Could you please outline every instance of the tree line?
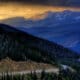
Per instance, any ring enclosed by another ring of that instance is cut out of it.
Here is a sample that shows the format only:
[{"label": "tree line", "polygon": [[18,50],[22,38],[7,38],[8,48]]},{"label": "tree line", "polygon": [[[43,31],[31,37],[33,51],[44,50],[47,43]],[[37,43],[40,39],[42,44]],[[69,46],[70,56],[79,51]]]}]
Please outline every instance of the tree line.
[{"label": "tree line", "polygon": [[11,72],[11,74],[7,72],[8,73],[2,73],[1,77],[0,75],[0,80],[80,80],[80,75],[79,74],[75,72],[71,72],[71,71],[67,69],[68,70],[61,70],[60,69],[59,74],[53,73],[46,73],[45,70],[41,70],[43,71],[39,74],[35,72],[36,71],[29,73],[31,74],[21,74],[23,75],[17,74],[13,75]]}]

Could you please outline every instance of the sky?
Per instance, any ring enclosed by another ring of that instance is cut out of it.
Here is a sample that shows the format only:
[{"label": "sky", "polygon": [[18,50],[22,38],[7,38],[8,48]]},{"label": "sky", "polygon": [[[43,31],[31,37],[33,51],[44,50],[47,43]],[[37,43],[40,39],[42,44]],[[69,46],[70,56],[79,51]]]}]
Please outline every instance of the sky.
[{"label": "sky", "polygon": [[80,0],[0,0],[2,2],[7,2],[5,3],[10,2],[12,2],[10,1],[15,2],[28,3],[34,4],[47,5],[60,6],[71,6],[75,7],[76,6],[80,6]]},{"label": "sky", "polygon": [[76,10],[80,11],[79,4],[80,6],[80,0],[0,0],[0,20],[3,19],[14,17],[18,17],[31,18],[37,19],[38,18],[42,18],[46,15],[42,15],[49,11],[54,12],[58,12],[66,10],[73,10],[78,11]]},{"label": "sky", "polygon": [[[79,48],[78,50],[80,51],[80,44],[79,43],[80,43],[78,34],[80,34],[80,31],[77,31],[77,30],[80,30],[79,26],[80,24],[78,26],[77,23],[76,24],[77,26],[74,25],[72,25],[72,21],[74,21],[74,24],[76,21],[80,21],[80,13],[77,13],[77,14],[75,13],[76,11],[79,11],[80,12],[80,7],[79,6],[80,6],[80,0],[15,0],[13,1],[13,0],[0,0],[0,20],[6,20],[7,19],[8,20],[9,18],[12,18],[13,23],[15,23],[15,24],[19,23],[19,25],[21,25],[22,24],[23,25],[23,23],[27,23],[26,21],[28,21],[28,18],[30,18],[30,19],[40,19],[41,22],[41,19],[40,18],[42,18],[42,22],[41,23],[39,22],[39,24],[37,23],[36,24],[38,24],[38,27],[41,26],[43,28],[41,29],[43,31],[42,33],[47,31],[45,31],[47,29],[47,30],[50,30],[50,31],[48,31],[48,34],[44,33],[45,35],[42,34],[41,38],[43,36],[43,37],[46,37],[46,35],[49,35],[49,36],[47,36],[47,37],[50,37],[50,36],[53,37],[53,36],[55,37],[54,35],[52,35],[52,33],[49,34],[49,32],[51,32],[51,29],[53,33],[53,30],[54,30],[54,32],[58,30],[58,31],[61,31],[61,32],[56,32],[56,35],[60,34],[60,36],[58,37],[58,39],[55,40],[60,40],[59,38],[61,38],[61,42],[63,38],[63,42],[61,44],[63,44],[64,43],[64,39],[65,41],[73,41],[73,43],[70,42],[65,42],[68,45],[68,43],[70,44],[71,43],[71,45],[74,45],[75,44],[75,47],[74,48]],[[71,25],[69,25],[67,26],[65,25],[65,26],[62,26],[62,28],[60,27],[60,25],[55,29],[52,28],[56,26],[53,26],[55,21],[55,25],[58,25],[59,23],[63,23],[61,25],[65,23],[66,24],[66,22],[70,22],[69,24],[71,24]],[[33,25],[34,23],[32,22],[32,24],[31,24],[31,21],[30,24],[28,23],[29,25],[35,26]],[[74,13],[71,12],[69,12],[69,9],[70,11],[74,11]],[[47,28],[46,29],[44,29],[45,28],[45,24]],[[58,12],[57,14],[53,14],[55,13]],[[49,17],[48,19],[46,18],[48,16]],[[49,25],[52,26],[52,27],[49,27]],[[24,26],[20,26],[20,27],[24,27]],[[74,26],[74,30],[73,30],[73,26]],[[49,14],[46,14],[46,13],[49,13]],[[71,19],[71,22],[70,22],[70,19]],[[48,26],[50,29],[48,29]],[[52,38],[49,39],[51,40]],[[49,18],[51,18],[51,20]],[[14,26],[14,24],[12,26]],[[39,31],[41,30],[39,29]],[[64,33],[66,31],[66,33]],[[77,47],[78,45],[79,47]],[[36,31],[33,31],[36,32]],[[74,34],[71,34],[74,33]],[[75,33],[76,33],[76,36]],[[59,13],[59,12],[61,12]],[[16,19],[18,19],[16,20]],[[25,20],[27,20],[25,21]],[[58,23],[56,24],[56,23]],[[72,31],[74,31],[72,32]],[[59,33],[57,34],[57,33]],[[67,37],[67,36],[69,36]],[[67,40],[67,39],[69,39]],[[51,14],[50,13],[51,13]],[[52,15],[52,16],[51,15]],[[51,17],[50,16],[51,16]],[[18,17],[18,18],[17,18]],[[74,19],[73,18],[74,18]],[[72,19],[73,19],[73,20]],[[38,21],[38,20],[37,20]],[[34,21],[35,22],[35,21]],[[64,21],[64,22],[63,21]],[[80,22],[79,23],[80,23]],[[26,27],[26,26],[25,26]],[[44,28],[43,27],[44,27]],[[76,28],[77,28],[77,29]],[[75,30],[76,29],[76,30]],[[44,31],[43,30],[44,30]],[[76,31],[76,32],[75,32]],[[79,33],[78,33],[79,32]],[[38,33],[37,33],[38,34]],[[60,33],[61,33],[61,34]],[[40,34],[41,35],[41,34]],[[52,35],[52,36],[51,35]],[[74,35],[75,35],[75,36]],[[76,40],[75,40],[76,39]],[[74,44],[73,43],[74,43]]]}]

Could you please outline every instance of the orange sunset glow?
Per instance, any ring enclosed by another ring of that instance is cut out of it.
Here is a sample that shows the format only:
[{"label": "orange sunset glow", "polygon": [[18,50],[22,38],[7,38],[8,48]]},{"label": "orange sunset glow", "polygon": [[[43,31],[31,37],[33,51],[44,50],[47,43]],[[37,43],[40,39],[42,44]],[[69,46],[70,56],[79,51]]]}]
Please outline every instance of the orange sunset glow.
[{"label": "orange sunset glow", "polygon": [[16,2],[12,3],[1,3],[0,6],[0,19],[10,18],[11,17],[20,17],[29,18],[33,18],[37,15],[42,14],[48,11],[53,11],[53,12],[67,10],[73,10],[80,11],[80,9],[78,8],[62,7],[55,7],[51,6],[37,5],[27,4],[23,5],[25,4],[15,3]]}]

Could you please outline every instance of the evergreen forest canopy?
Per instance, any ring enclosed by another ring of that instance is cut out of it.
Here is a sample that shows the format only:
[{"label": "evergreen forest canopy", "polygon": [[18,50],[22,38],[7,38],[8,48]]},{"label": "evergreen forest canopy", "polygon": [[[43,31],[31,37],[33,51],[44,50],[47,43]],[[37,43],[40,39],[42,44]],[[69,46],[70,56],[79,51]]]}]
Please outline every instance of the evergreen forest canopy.
[{"label": "evergreen forest canopy", "polygon": [[80,57],[80,55],[75,52],[74,52],[55,43],[51,42],[47,40],[41,39],[37,37],[33,36],[29,34],[18,30],[7,25],[1,24],[0,25],[0,58],[1,60],[7,57],[11,58],[12,60],[19,61],[25,61],[29,60],[29,59],[34,61],[41,62],[49,63],[53,64],[54,62],[57,63],[67,64],[68,65],[75,66],[75,65],[79,67],[80,66],[78,61],[77,61]]}]

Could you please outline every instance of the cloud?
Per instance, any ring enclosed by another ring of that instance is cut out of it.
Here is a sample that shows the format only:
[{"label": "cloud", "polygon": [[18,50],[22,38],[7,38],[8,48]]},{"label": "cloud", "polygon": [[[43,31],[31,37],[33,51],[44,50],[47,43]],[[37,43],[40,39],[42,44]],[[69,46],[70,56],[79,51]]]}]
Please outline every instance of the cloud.
[{"label": "cloud", "polygon": [[5,3],[9,2],[13,2],[13,1],[25,3],[38,4],[45,5],[49,5],[62,6],[80,6],[80,0],[0,0],[2,2],[7,2]]},{"label": "cloud", "polygon": [[52,41],[64,46],[65,47],[67,47],[74,50],[78,52],[80,52],[80,12],[68,11],[65,11],[61,12],[49,12],[45,13],[46,15],[47,16],[43,19],[35,21],[34,20],[30,20],[20,17],[22,18],[16,17],[12,19],[7,19],[2,21],[3,23],[7,23],[9,25],[14,25],[18,27],[15,27],[21,30],[29,33],[35,36],[40,37],[46,39],[50,41]]}]

